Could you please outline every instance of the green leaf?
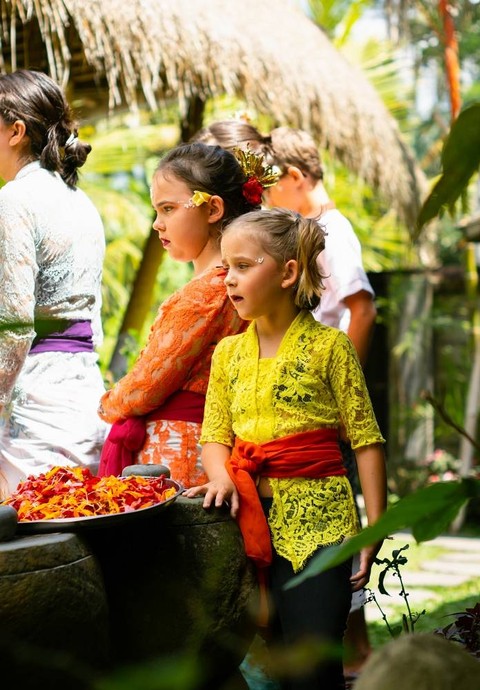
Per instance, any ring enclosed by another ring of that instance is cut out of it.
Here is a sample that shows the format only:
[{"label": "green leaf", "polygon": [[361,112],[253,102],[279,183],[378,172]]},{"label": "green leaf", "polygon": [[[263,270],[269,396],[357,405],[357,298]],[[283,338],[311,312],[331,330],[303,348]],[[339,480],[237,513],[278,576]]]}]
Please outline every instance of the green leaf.
[{"label": "green leaf", "polygon": [[[367,546],[381,541],[391,534],[406,529],[411,528],[417,541],[423,541],[439,535],[445,529],[447,517],[450,522],[466,501],[480,495],[480,480],[472,479],[463,479],[456,481],[434,483],[403,498],[392,507],[373,525],[364,529],[357,535],[339,545],[328,547],[312,559],[302,572],[290,580],[284,588],[291,588],[301,582],[343,562]],[[445,515],[445,520],[440,516]]]},{"label": "green leaf", "polygon": [[403,629],[401,625],[400,625],[392,627],[391,629],[391,633],[392,637],[399,637],[403,631]]},{"label": "green leaf", "polygon": [[390,596],[390,595],[386,589],[384,583],[384,581],[388,571],[388,569],[384,569],[380,574],[378,580],[378,589],[381,594],[385,595]]},{"label": "green leaf", "polygon": [[202,676],[201,662],[192,655],[185,654],[168,657],[163,657],[153,661],[121,668],[110,675],[97,681],[94,686],[94,690],[132,690],[132,688],[140,688],[144,690],[194,690],[199,687],[199,681]]},{"label": "green leaf", "polygon": [[439,214],[446,207],[453,211],[455,203],[462,195],[467,186],[470,179],[480,166],[480,103],[474,103],[464,109],[453,123],[444,145],[442,153],[442,174],[422,206],[417,220],[415,238],[418,237],[423,226]]},{"label": "green leaf", "polygon": [[465,498],[460,496],[456,499],[452,499],[452,505],[444,506],[437,511],[430,514],[428,520],[418,522],[412,526],[412,533],[417,542],[421,542],[430,540],[447,530],[459,512],[465,502]]}]

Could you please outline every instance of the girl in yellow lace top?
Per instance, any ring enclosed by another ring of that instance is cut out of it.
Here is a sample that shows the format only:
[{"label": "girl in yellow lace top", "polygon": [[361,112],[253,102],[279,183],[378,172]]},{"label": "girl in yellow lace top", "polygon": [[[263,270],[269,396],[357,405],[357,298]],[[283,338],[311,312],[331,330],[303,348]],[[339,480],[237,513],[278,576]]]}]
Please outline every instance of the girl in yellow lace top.
[{"label": "girl in yellow lace top", "polygon": [[[285,591],[284,585],[318,550],[353,535],[358,529],[352,492],[343,467],[338,442],[338,429],[343,422],[356,455],[368,521],[372,524],[384,510],[386,498],[386,479],[383,443],[355,349],[343,331],[317,323],[309,311],[318,306],[322,285],[316,260],[324,245],[324,237],[315,219],[305,219],[290,210],[276,209],[251,212],[235,220],[223,235],[221,244],[228,294],[240,317],[252,322],[245,333],[225,338],[214,351],[202,433],[202,459],[209,481],[186,492],[189,497],[204,494],[204,508],[228,502],[243,534],[247,553],[261,570],[269,565],[273,637],[291,645],[306,636],[341,644],[351,600],[351,592],[366,585],[379,544],[362,551],[359,571],[352,575],[349,562]],[[341,660],[315,663],[301,680],[292,679],[284,688],[338,690],[344,686]]]}]

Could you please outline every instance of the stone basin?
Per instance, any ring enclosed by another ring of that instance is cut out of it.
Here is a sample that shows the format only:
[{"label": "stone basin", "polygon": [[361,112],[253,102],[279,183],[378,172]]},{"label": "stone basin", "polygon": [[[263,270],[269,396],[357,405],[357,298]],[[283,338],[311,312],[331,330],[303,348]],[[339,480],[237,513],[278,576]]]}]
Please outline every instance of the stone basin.
[{"label": "stone basin", "polygon": [[76,535],[57,533],[16,538],[0,544],[0,675],[2,687],[22,689],[74,690],[85,687],[84,667],[88,668],[88,675],[92,669],[104,668],[108,662],[109,642],[107,600],[100,566],[88,548]]},{"label": "stone basin", "polygon": [[174,655],[191,654],[201,663],[205,681],[203,687],[217,690],[233,675],[244,656],[254,635],[251,606],[256,589],[254,572],[244,552],[243,541],[237,525],[226,509],[203,510],[202,499],[179,498],[159,514],[139,518],[116,526],[81,530],[78,534],[62,533],[24,537],[0,544],[0,630],[9,629],[19,640],[28,630],[28,639],[41,647],[63,649],[88,666],[110,670],[120,666]]}]

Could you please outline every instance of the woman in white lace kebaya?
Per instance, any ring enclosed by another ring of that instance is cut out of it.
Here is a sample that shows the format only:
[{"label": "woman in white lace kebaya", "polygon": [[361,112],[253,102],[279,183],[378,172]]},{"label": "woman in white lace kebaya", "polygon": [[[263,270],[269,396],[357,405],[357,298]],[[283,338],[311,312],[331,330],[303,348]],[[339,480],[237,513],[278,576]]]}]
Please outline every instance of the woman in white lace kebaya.
[{"label": "woman in white lace kebaya", "polygon": [[0,77],[0,176],[6,183],[0,192],[0,497],[13,491],[20,480],[31,474],[37,475],[56,465],[89,465],[97,463],[107,428],[95,411],[104,388],[94,349],[102,335],[100,317],[102,268],[105,248],[104,231],[100,216],[87,196],[76,187],[79,169],[92,147],[78,140],[71,111],[60,88],[53,80],[38,71],[19,70]]}]

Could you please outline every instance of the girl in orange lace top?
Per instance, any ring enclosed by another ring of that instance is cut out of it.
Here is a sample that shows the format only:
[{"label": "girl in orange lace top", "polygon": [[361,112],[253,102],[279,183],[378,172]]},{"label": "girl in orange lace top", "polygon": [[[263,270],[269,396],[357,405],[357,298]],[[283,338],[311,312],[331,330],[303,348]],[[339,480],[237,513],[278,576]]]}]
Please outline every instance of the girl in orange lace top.
[{"label": "girl in orange lace top", "polygon": [[[359,570],[352,575],[350,562],[309,578],[289,590],[283,587],[322,548],[351,536],[358,529],[352,491],[346,475],[338,442],[338,431],[342,422],[355,451],[369,524],[375,522],[384,510],[386,499],[386,477],[382,435],[378,427],[358,357],[348,336],[337,329],[317,323],[309,311],[318,306],[322,285],[316,260],[324,245],[324,235],[315,219],[305,219],[294,212],[281,209],[251,212],[234,221],[223,235],[221,242],[228,294],[240,317],[252,322],[245,333],[223,339],[214,352],[202,434],[202,460],[210,481],[185,493],[191,497],[204,493],[204,508],[228,501],[244,535],[246,551],[257,565],[264,583],[267,565],[272,605],[272,639],[279,644],[291,645],[309,637],[310,644],[326,642],[341,646],[351,600],[351,592],[366,585],[379,544],[362,551]],[[290,678],[285,688],[292,690],[339,690],[344,687],[341,658],[313,660],[310,670],[302,669],[302,679]]]},{"label": "girl in orange lace top", "polygon": [[130,372],[102,397],[99,414],[105,421],[114,423],[103,451],[99,474],[119,474],[126,464],[160,463],[169,466],[172,477],[187,487],[206,480],[200,460],[199,438],[212,355],[215,346],[224,336],[241,332],[246,324],[239,316],[227,296],[224,281],[226,273],[221,264],[219,241],[222,231],[232,219],[259,206],[245,198],[244,188],[247,178],[234,155],[218,147],[196,143],[179,146],[169,152],[160,162],[152,181],[151,197],[156,216],[153,226],[166,250],[174,259],[193,263],[194,278],[164,302],[154,322],[146,345]]}]

